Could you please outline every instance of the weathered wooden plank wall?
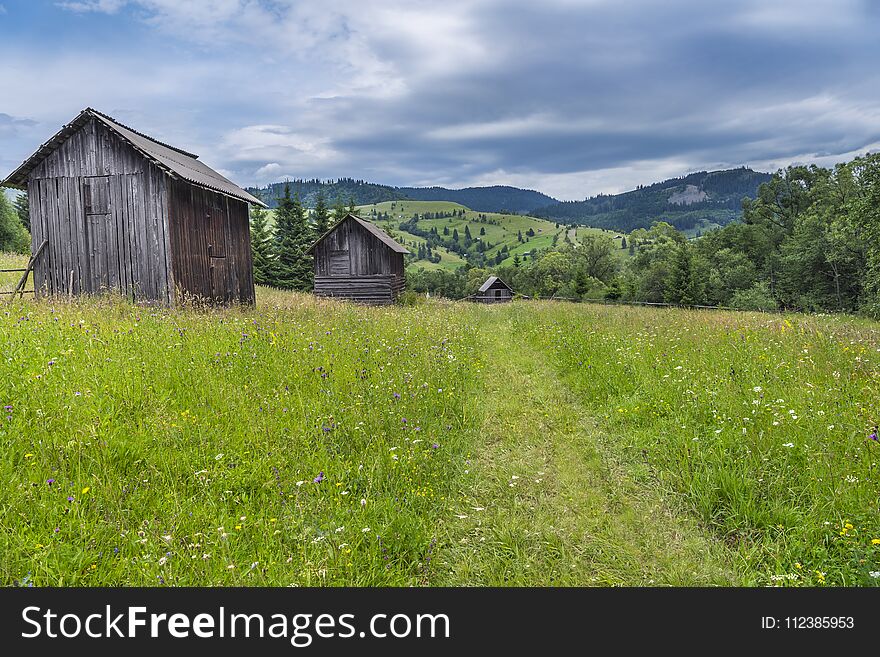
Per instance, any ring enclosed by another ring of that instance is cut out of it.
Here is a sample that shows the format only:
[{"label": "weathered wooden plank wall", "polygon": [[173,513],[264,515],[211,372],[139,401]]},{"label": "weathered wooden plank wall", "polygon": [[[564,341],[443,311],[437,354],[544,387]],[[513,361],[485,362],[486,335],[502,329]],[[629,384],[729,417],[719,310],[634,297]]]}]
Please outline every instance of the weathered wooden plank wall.
[{"label": "weathered wooden plank wall", "polygon": [[340,297],[370,303],[391,303],[403,290],[405,283],[403,255],[395,252],[355,221],[349,219],[338,224],[337,228],[317,244],[313,250],[315,274],[314,293],[319,296]]},{"label": "weathered wooden plank wall", "polygon": [[46,238],[50,243],[35,267],[35,286],[40,293],[59,294],[98,293],[112,288],[134,299],[158,300],[167,303],[173,301],[173,271],[167,254],[168,238],[168,211],[167,176],[101,123],[92,120],[75,132],[31,172],[28,187],[31,204],[32,239],[34,249]]},{"label": "weathered wooden plank wall", "polygon": [[170,259],[179,293],[226,302],[254,303],[254,289],[248,208],[246,202],[175,180],[170,189],[170,230],[168,234]]}]

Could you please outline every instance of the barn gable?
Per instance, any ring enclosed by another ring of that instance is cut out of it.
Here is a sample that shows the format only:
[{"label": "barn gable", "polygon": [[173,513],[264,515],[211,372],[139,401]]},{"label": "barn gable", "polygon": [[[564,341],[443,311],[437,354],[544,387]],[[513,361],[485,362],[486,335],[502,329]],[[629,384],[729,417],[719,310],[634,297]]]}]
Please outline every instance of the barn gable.
[{"label": "barn gable", "polygon": [[308,249],[314,256],[315,288],[316,295],[348,298],[369,303],[391,303],[403,289],[405,282],[403,257],[408,251],[375,225],[353,214],[349,214],[333,226]]}]

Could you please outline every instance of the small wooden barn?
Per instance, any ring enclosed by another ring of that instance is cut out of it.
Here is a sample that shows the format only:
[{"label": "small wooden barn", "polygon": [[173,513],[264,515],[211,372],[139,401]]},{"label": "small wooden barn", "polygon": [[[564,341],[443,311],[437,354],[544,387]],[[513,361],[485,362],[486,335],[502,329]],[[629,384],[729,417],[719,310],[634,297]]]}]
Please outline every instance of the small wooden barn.
[{"label": "small wooden barn", "polygon": [[409,251],[375,225],[353,214],[349,214],[334,225],[309,248],[314,257],[314,291],[317,296],[346,298],[365,303],[379,305],[393,303],[405,286],[404,257]]},{"label": "small wooden barn", "polygon": [[508,302],[513,299],[513,289],[497,276],[490,276],[483,284],[472,298],[474,301],[484,303],[495,303]]},{"label": "small wooden barn", "polygon": [[198,156],[150,138],[89,107],[44,144],[1,184],[28,191],[36,294],[94,294],[113,289],[133,299],[171,304],[188,295],[214,301],[254,303],[254,289],[248,205],[263,203],[198,160]]}]

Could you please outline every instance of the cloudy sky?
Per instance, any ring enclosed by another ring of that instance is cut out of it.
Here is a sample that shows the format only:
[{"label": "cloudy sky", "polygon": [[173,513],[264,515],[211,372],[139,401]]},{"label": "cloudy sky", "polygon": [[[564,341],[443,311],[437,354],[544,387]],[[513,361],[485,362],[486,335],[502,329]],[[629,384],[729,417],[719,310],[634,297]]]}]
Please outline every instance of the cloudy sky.
[{"label": "cloudy sky", "polygon": [[0,176],[5,176],[83,107],[91,106],[157,138],[190,150],[241,185],[262,184],[290,177],[355,177],[388,184],[453,186],[510,184],[539,190],[562,199],[580,199],[601,192],[616,192],[697,170],[745,165],[769,171],[797,161],[831,165],[880,146],[880,3],[869,0],[748,0],[724,2],[623,0],[313,1],[277,0],[0,0]]}]

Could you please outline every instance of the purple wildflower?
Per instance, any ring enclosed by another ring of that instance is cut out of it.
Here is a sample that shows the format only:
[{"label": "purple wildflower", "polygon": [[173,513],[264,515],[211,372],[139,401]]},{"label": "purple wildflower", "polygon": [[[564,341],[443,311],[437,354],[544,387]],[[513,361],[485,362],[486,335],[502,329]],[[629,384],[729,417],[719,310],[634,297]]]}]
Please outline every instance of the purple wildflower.
[{"label": "purple wildflower", "polygon": [[395,399],[400,399],[401,397],[401,395],[399,393],[396,392],[392,394]]},{"label": "purple wildflower", "polygon": [[402,423],[405,424],[407,423],[407,418],[402,418]]},{"label": "purple wildflower", "polygon": [[878,441],[878,437],[877,430],[874,430],[869,436],[870,439],[874,441]]},{"label": "purple wildflower", "polygon": [[436,450],[437,449],[440,447],[438,443],[433,443],[431,447]]},{"label": "purple wildflower", "polygon": [[320,471],[317,477],[314,478],[313,482],[317,484],[321,483],[324,479],[325,477],[323,471]]},{"label": "purple wildflower", "polygon": [[72,502],[74,501],[74,497],[72,496],[68,496],[67,499],[68,502]]},{"label": "purple wildflower", "polygon": [[47,479],[47,484],[51,486],[55,481],[54,477],[49,479]]},{"label": "purple wildflower", "polygon": [[8,411],[12,411],[13,407],[12,405],[5,405],[4,408],[4,410]]},{"label": "purple wildflower", "polygon": [[53,366],[55,364],[55,360],[50,360],[48,363],[49,366]]}]

